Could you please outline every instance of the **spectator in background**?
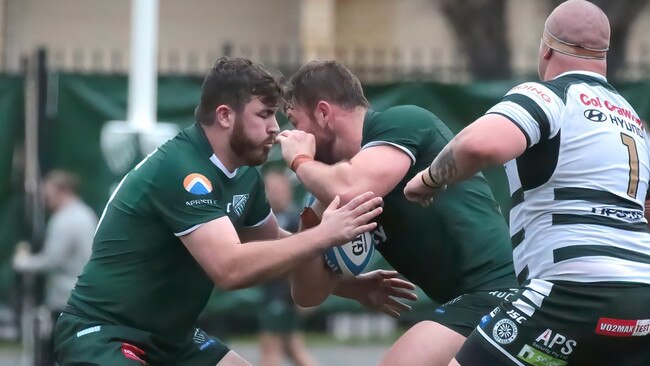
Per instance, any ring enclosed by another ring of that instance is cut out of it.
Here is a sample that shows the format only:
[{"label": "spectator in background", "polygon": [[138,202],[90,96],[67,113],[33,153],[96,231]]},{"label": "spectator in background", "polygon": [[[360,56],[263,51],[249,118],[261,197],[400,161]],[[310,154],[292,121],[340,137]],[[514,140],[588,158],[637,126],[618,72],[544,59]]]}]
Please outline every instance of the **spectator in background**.
[{"label": "spectator in background", "polygon": [[[52,213],[46,228],[45,239],[42,250],[34,255],[30,253],[28,244],[24,242],[18,245],[13,261],[13,266],[18,272],[27,273],[39,273],[47,276],[44,304],[51,314],[53,322],[63,309],[77,278],[90,256],[94,232],[97,224],[97,218],[93,210],[81,200],[78,194],[78,180],[72,173],[61,170],[53,170],[45,177],[42,190],[46,206]],[[51,336],[44,348],[44,364],[52,365]]]},{"label": "spectator in background", "polygon": [[[260,330],[259,339],[261,350],[261,366],[280,366],[284,354],[291,359],[295,365],[308,366],[317,364],[306,348],[303,337],[300,331],[301,315],[292,300],[290,285],[287,279],[281,279],[263,284],[263,304],[259,314],[259,322]],[[277,219],[279,226],[290,232],[297,232],[299,224],[299,213],[293,205],[293,188],[288,176],[281,170],[270,170],[264,176],[265,187],[270,205]]]}]

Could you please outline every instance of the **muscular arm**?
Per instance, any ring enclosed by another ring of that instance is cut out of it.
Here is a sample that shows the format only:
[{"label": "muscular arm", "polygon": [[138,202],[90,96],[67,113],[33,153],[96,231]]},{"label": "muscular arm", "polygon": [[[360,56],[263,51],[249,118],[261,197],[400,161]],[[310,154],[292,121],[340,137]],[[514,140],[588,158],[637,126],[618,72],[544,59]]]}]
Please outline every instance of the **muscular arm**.
[{"label": "muscular arm", "polygon": [[314,161],[303,163],[297,170],[297,176],[310,192],[322,202],[330,202],[335,195],[340,195],[343,203],[347,202],[361,192],[371,191],[380,196],[384,196],[392,190],[406,174],[412,162],[409,156],[397,148],[387,145],[380,145],[367,148],[362,150],[349,161],[338,163],[334,165],[329,165]]},{"label": "muscular arm", "polygon": [[[278,241],[269,240],[242,244],[236,231],[228,217],[222,217],[203,225],[191,233],[182,237],[181,240],[195,259],[218,286],[227,290],[247,287],[265,280],[277,278],[287,274],[289,269],[309,257],[319,252],[319,245],[301,245],[306,236],[312,235],[311,241],[318,240],[321,247],[326,241],[325,236],[317,232],[307,232]],[[277,224],[274,217],[265,225],[265,231],[273,231],[274,225],[277,238]]]},{"label": "muscular arm", "polygon": [[[367,193],[354,198],[349,204],[335,210],[336,202],[326,211],[327,218],[318,226],[310,230],[281,239],[276,239],[278,235],[277,223],[274,216],[266,223],[252,232],[248,232],[246,236],[250,239],[263,239],[242,244],[237,232],[228,217],[221,217],[204,224],[188,234],[180,238],[191,254],[216,284],[225,289],[234,289],[247,287],[268,280],[285,276],[297,265],[323,251],[334,243],[345,241],[374,228],[376,224],[363,224],[381,212],[381,199],[377,197],[368,199],[374,195]],[[257,233],[258,237],[253,236]]]},{"label": "muscular arm", "polygon": [[430,177],[426,170],[421,172],[427,182],[440,186],[453,183],[467,179],[487,167],[504,163],[521,155],[526,150],[526,138],[519,128],[505,117],[495,114],[489,114],[482,117],[461,131],[441,152],[432,163],[430,167]]}]

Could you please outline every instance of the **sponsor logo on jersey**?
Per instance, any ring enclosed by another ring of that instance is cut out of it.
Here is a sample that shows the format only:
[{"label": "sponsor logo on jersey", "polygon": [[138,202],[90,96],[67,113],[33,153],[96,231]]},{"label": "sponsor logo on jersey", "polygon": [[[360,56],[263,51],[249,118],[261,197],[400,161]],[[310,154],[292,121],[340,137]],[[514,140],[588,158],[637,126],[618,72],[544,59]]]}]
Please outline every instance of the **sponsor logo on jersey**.
[{"label": "sponsor logo on jersey", "polygon": [[214,339],[210,339],[206,342],[205,342],[199,346],[199,350],[202,351],[203,351],[207,348],[217,343],[216,342]]},{"label": "sponsor logo on jersey", "polygon": [[564,366],[568,364],[568,362],[551,356],[540,351],[534,348],[527,344],[525,344],[522,348],[517,355],[518,358],[524,361],[528,364],[536,366]]},{"label": "sponsor logo on jersey", "polygon": [[583,112],[584,117],[593,122],[603,122],[607,120],[607,116],[602,111],[595,109],[588,109]]},{"label": "sponsor logo on jersey", "polygon": [[620,116],[628,119],[635,123],[639,128],[644,129],[644,125],[640,118],[632,111],[626,108],[618,106],[608,100],[601,101],[600,97],[593,97],[588,95],[582,92],[579,97],[581,102],[586,106],[591,106],[600,108],[604,108],[603,107],[612,112],[614,112]]},{"label": "sponsor logo on jersey", "polygon": [[386,242],[387,240],[387,236],[383,227],[384,226],[382,226],[378,224],[376,228],[372,231],[371,232],[372,239],[375,244],[376,247]]},{"label": "sponsor logo on jersey", "polygon": [[641,138],[645,138],[645,134],[644,130],[633,123],[625,120],[624,118],[620,117],[610,114],[609,117],[612,124],[622,129],[624,129],[637,135]]},{"label": "sponsor logo on jersey", "polygon": [[217,343],[216,342],[216,341],[208,336],[207,335],[206,333],[198,328],[196,328],[193,335],[193,341],[194,343],[199,345],[198,347],[200,351],[204,351],[207,348]]},{"label": "sponsor logo on jersey", "polygon": [[510,289],[507,291],[499,291],[497,290],[489,292],[489,295],[496,297],[505,301],[509,301],[511,297],[515,295],[518,289]]},{"label": "sponsor logo on jersey", "polygon": [[594,333],[609,336],[618,337],[645,336],[650,334],[650,319],[636,320],[629,320],[608,318],[600,317]]},{"label": "sponsor logo on jersey", "polygon": [[185,202],[186,206],[191,206],[189,207],[204,205],[217,205],[217,201],[213,199],[197,199],[193,200],[190,200]]},{"label": "sponsor logo on jersey", "polygon": [[547,103],[551,103],[551,99],[549,95],[535,83],[523,83],[513,88],[512,91],[516,91],[522,94],[531,95],[535,96]]},{"label": "sponsor logo on jersey", "polygon": [[126,358],[131,359],[137,361],[143,365],[148,365],[146,364],[148,363],[141,358],[145,356],[145,352],[141,349],[131,344],[126,343],[122,343],[121,350],[123,354]]},{"label": "sponsor logo on jersey", "polygon": [[626,219],[629,221],[637,221],[642,220],[645,216],[644,212],[639,210],[626,210],[609,207],[592,207],[591,213],[596,214],[602,216],[610,217],[614,217],[622,219]]},{"label": "sponsor logo on jersey", "polygon": [[183,181],[183,185],[186,191],[195,195],[204,195],[212,192],[212,184],[204,175],[196,173],[191,173],[185,177]]},{"label": "sponsor logo on jersey", "polygon": [[563,335],[550,329],[547,329],[536,338],[533,344],[536,348],[543,351],[547,354],[567,360],[568,354],[569,356],[577,345],[577,340],[569,339]]},{"label": "sponsor logo on jersey", "polygon": [[249,194],[243,194],[239,195],[234,195],[232,199],[232,207],[234,211],[238,216],[242,215],[247,202],[249,198]]},{"label": "sponsor logo on jersey", "polygon": [[463,295],[460,295],[455,298],[443,304],[442,306],[448,306],[456,303],[462,299],[463,297]]},{"label": "sponsor logo on jersey", "polygon": [[205,342],[206,340],[205,333],[198,328],[196,328],[194,332],[193,338],[193,342],[196,343],[200,344]]},{"label": "sponsor logo on jersey", "polygon": [[508,319],[501,319],[494,325],[492,333],[493,339],[497,342],[501,344],[509,344],[513,342],[517,337],[518,333],[518,329],[516,324],[512,320]]},{"label": "sponsor logo on jersey", "polygon": [[479,325],[480,328],[485,328],[486,324],[492,319],[492,316],[488,314],[489,315],[484,315],[481,319]]},{"label": "sponsor logo on jersey", "polygon": [[76,333],[77,338],[81,337],[85,335],[93,333],[98,332],[101,330],[101,326],[92,326],[94,327],[87,328]]},{"label": "sponsor logo on jersey", "polygon": [[513,309],[510,310],[509,309],[506,313],[510,318],[514,320],[518,323],[521,324],[528,319],[525,317],[517,311]]},{"label": "sponsor logo on jersey", "polygon": [[496,316],[500,311],[500,307],[496,307],[496,308],[492,310],[492,311],[488,314],[492,317]]}]

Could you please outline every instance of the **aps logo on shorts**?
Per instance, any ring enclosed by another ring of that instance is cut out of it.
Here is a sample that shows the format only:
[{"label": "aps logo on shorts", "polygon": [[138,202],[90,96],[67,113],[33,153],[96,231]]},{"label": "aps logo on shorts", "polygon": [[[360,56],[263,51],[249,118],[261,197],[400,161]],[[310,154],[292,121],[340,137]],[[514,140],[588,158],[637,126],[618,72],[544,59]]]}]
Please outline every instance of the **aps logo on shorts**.
[{"label": "aps logo on shorts", "polygon": [[204,175],[197,173],[191,173],[185,177],[183,181],[183,185],[186,191],[192,194],[197,195],[202,195],[207,194],[211,192],[213,188],[211,182]]}]

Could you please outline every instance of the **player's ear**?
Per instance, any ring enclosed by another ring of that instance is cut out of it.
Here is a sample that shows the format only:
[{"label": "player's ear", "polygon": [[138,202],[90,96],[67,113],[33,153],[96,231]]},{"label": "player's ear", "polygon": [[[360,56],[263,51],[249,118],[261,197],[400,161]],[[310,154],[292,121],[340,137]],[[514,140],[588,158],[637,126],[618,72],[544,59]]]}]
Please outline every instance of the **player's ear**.
[{"label": "player's ear", "polygon": [[321,128],[328,124],[332,114],[332,107],[328,102],[324,101],[319,101],[316,107],[315,114],[316,120]]},{"label": "player's ear", "polygon": [[546,46],[542,57],[546,60],[550,59],[551,56],[553,52],[553,49],[549,48],[551,47]]},{"label": "player's ear", "polygon": [[215,115],[216,123],[225,128],[229,128],[233,124],[235,117],[235,113],[232,108],[226,105],[222,104],[217,107]]}]

